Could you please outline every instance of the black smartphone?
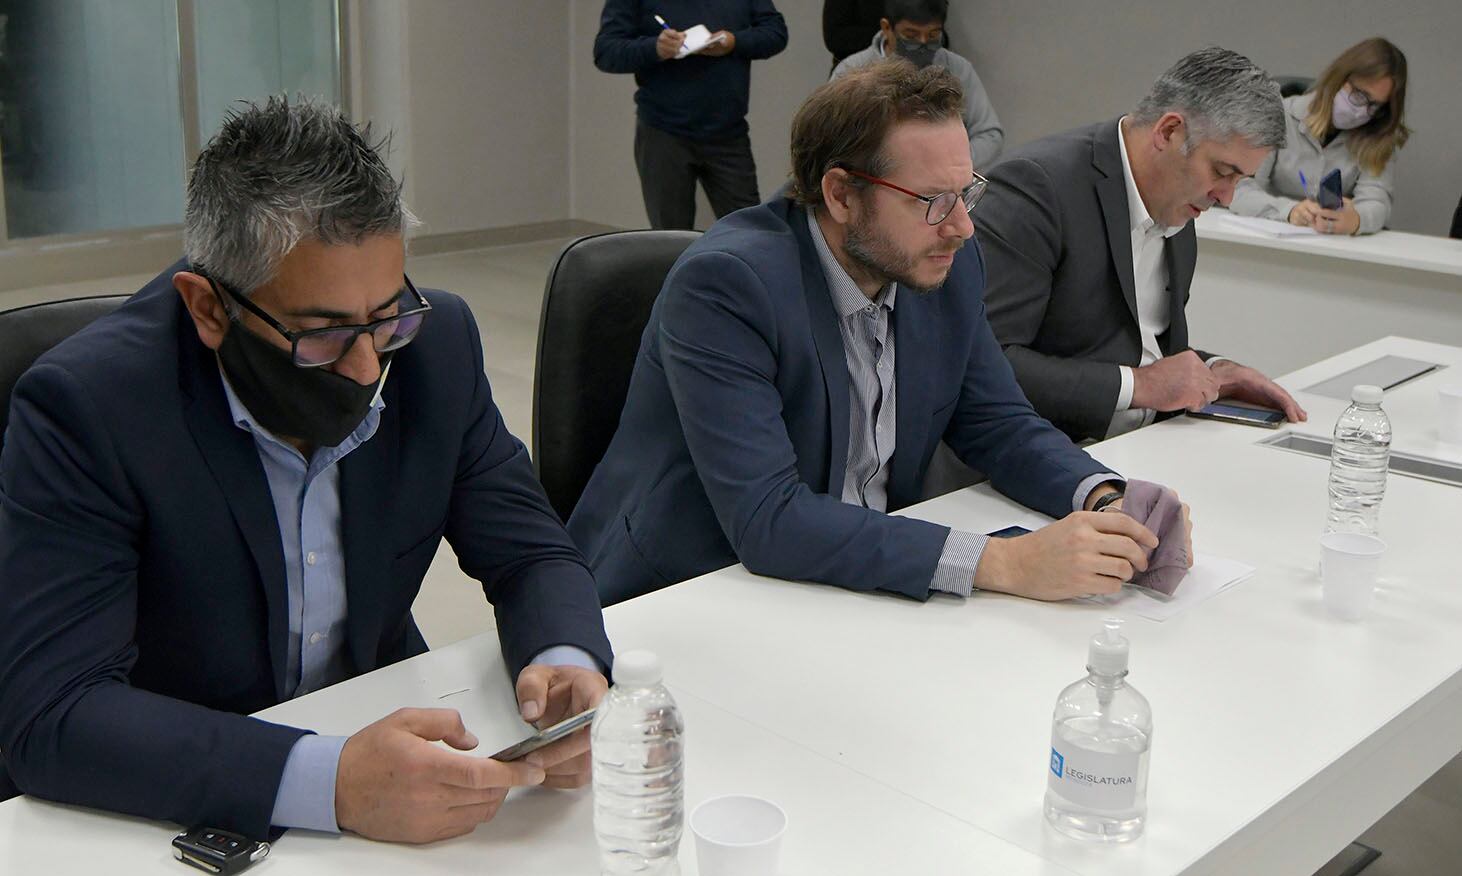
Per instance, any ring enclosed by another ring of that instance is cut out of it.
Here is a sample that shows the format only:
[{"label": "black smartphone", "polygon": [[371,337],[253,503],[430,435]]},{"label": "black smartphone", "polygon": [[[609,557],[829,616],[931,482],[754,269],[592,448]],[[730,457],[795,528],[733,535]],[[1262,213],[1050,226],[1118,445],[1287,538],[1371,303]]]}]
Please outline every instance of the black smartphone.
[{"label": "black smartphone", "polygon": [[1213,403],[1196,412],[1191,411],[1187,414],[1193,417],[1218,420],[1275,429],[1286,421],[1283,412],[1267,409],[1262,409],[1222,403]]},{"label": "black smartphone", "polygon": [[1028,534],[1032,531],[1019,525],[1013,525],[986,534],[991,537],[1008,538]]},{"label": "black smartphone", "polygon": [[595,709],[591,708],[541,731],[492,755],[491,759],[505,762],[519,759],[533,752],[568,736],[577,730],[590,724],[595,714]]},{"label": "black smartphone", "polygon": [[1320,207],[1329,210],[1335,210],[1343,208],[1343,198],[1341,172],[1339,167],[1328,172],[1320,181],[1317,193],[1317,202]]}]

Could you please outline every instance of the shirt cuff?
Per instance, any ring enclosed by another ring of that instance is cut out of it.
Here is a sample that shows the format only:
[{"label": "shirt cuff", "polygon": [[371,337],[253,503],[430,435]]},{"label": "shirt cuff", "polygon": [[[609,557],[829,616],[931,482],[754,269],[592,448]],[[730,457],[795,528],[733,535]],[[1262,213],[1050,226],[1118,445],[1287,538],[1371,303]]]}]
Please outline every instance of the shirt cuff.
[{"label": "shirt cuff", "polygon": [[1073,498],[1073,511],[1083,511],[1088,495],[1098,486],[1103,483],[1110,482],[1125,485],[1126,481],[1122,476],[1112,472],[1105,472],[1090,476],[1079,483]]},{"label": "shirt cuff", "polygon": [[1211,368],[1217,363],[1225,361],[1232,361],[1229,357],[1218,355],[1207,358],[1204,363],[1207,367]]},{"label": "shirt cuff", "polygon": [[340,757],[348,736],[323,736],[311,734],[299,738],[287,756],[271,817],[271,823],[274,827],[307,829],[339,834],[335,811],[336,780]]},{"label": "shirt cuff", "polygon": [[529,664],[548,665],[563,665],[579,667],[604,675],[604,669],[593,656],[586,651],[576,646],[568,645],[559,645],[546,648],[531,660]]},{"label": "shirt cuff", "polygon": [[968,598],[973,589],[973,580],[976,568],[990,537],[951,529],[947,537],[930,586],[931,590],[949,593]]},{"label": "shirt cuff", "polygon": [[1118,365],[1120,377],[1120,386],[1115,408],[1117,412],[1128,410],[1131,406],[1135,383],[1133,367],[1122,365]]}]

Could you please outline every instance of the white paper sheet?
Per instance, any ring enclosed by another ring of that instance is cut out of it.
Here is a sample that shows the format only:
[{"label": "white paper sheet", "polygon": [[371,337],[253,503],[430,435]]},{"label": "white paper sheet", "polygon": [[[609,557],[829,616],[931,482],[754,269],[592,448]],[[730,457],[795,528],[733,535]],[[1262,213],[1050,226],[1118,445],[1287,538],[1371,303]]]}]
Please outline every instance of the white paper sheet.
[{"label": "white paper sheet", "polygon": [[1255,568],[1231,559],[1199,553],[1192,568],[1179,584],[1173,596],[1169,597],[1141,588],[1127,585],[1117,594],[1088,597],[1082,601],[1108,606],[1120,606],[1148,619],[1161,622],[1179,614],[1207,600],[1253,575]]},{"label": "white paper sheet", "polygon": [[1277,238],[1319,236],[1313,227],[1306,226],[1298,226],[1290,223],[1256,217],[1242,216],[1225,211],[1214,214],[1226,230],[1238,231],[1266,237]]},{"label": "white paper sheet", "polygon": [[716,39],[704,24],[697,24],[684,32],[685,38],[676,58],[683,58],[703,50],[714,42],[719,43],[723,39]]}]

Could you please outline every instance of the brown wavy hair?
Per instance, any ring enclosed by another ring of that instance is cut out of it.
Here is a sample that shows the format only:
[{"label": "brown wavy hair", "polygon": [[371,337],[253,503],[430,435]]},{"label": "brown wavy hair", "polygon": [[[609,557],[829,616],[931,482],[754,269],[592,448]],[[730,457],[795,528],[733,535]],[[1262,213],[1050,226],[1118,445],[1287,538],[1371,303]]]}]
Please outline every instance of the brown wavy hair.
[{"label": "brown wavy hair", "polygon": [[1322,142],[1333,133],[1332,116],[1333,103],[1342,87],[1353,77],[1370,78],[1389,77],[1394,84],[1390,99],[1368,123],[1345,133],[1349,151],[1368,172],[1379,175],[1397,150],[1405,144],[1411,132],[1404,123],[1407,76],[1407,61],[1402,51],[1384,37],[1373,37],[1348,48],[1328,66],[1310,90],[1314,97],[1304,123],[1311,134]]},{"label": "brown wavy hair", "polygon": [[[797,111],[791,126],[791,188],[788,195],[802,206],[823,204],[822,179],[829,170],[840,167],[882,177],[888,170],[888,159],[883,153],[883,144],[895,124],[914,119],[933,123],[960,117],[964,97],[958,79],[936,64],[919,69],[904,59],[890,59],[859,69],[817,88]],[[868,183],[853,177],[849,184],[861,189]]]}]

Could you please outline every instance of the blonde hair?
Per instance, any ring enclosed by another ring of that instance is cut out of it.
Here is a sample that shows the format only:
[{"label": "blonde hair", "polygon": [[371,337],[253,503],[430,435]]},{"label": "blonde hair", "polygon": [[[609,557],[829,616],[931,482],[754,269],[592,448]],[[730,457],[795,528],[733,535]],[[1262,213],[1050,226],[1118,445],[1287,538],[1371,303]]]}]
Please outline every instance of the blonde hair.
[{"label": "blonde hair", "polygon": [[1364,125],[1345,132],[1348,149],[1364,169],[1373,174],[1381,174],[1396,150],[1404,145],[1411,133],[1404,123],[1407,70],[1406,58],[1399,48],[1384,38],[1374,36],[1347,49],[1328,66],[1310,90],[1314,96],[1304,123],[1311,135],[1322,142],[1335,131],[1332,121],[1333,104],[1342,87],[1354,77],[1369,78],[1389,77],[1394,87],[1388,102]]}]

